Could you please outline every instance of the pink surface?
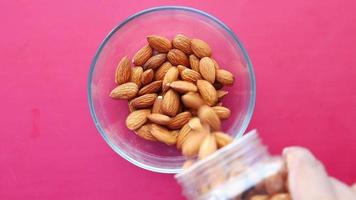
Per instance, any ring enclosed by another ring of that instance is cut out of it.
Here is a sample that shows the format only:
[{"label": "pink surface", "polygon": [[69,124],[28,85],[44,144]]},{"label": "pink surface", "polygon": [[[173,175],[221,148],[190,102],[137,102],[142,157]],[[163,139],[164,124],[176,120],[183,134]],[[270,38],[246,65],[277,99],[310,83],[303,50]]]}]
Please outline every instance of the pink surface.
[{"label": "pink surface", "polygon": [[[144,8],[167,4],[161,0],[156,2],[136,1],[131,4],[115,1],[0,1],[1,36],[0,41],[0,80],[1,86],[0,175],[0,199],[182,199],[179,188],[171,175],[162,175],[142,170],[132,165],[114,153],[106,144],[97,131],[91,119],[87,103],[87,75],[89,66],[96,49],[106,34],[119,22],[128,16]],[[274,153],[279,153],[285,145],[301,145],[309,147],[325,163],[330,174],[350,183],[356,180],[356,133],[356,55],[356,17],[355,12],[356,4],[355,0],[331,1],[313,0],[305,2],[299,1],[260,1],[242,0],[223,3],[216,1],[196,1],[189,3],[181,1],[168,1],[172,4],[192,6],[208,12],[219,18],[234,30],[245,45],[254,65],[257,81],[257,105],[250,127],[258,127],[265,141]]]}]

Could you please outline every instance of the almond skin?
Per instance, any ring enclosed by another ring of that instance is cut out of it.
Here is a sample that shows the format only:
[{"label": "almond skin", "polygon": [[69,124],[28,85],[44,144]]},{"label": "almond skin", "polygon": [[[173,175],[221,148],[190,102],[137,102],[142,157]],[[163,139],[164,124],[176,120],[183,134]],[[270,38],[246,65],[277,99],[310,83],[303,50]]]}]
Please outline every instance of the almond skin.
[{"label": "almond skin", "polygon": [[129,81],[130,80],[131,72],[131,65],[130,61],[127,56],[124,56],[120,61],[116,69],[115,78],[116,85],[117,84],[123,84]]},{"label": "almond skin", "polygon": [[172,82],[177,80],[179,75],[178,69],[175,67],[171,67],[167,72],[164,77],[162,85],[162,91],[165,92],[169,89],[169,84],[172,83]]},{"label": "almond skin", "polygon": [[217,93],[215,89],[208,81],[202,80],[198,80],[197,82],[197,86],[200,94],[205,102],[210,106],[214,106],[217,102],[218,98],[217,97]]},{"label": "almond skin", "polygon": [[170,122],[171,118],[165,115],[156,113],[153,113],[149,115],[148,118],[150,121],[156,124],[162,125],[166,125]]},{"label": "almond skin", "polygon": [[192,130],[189,126],[187,122],[180,130],[177,138],[177,146],[176,144],[177,149],[180,149],[185,140],[186,140],[188,136]]},{"label": "almond skin", "polygon": [[228,91],[222,90],[217,90],[217,96],[219,100],[220,100],[225,96],[228,94]]},{"label": "almond skin", "polygon": [[175,49],[173,49],[168,52],[167,57],[168,61],[173,65],[178,65],[189,66],[189,61],[187,56],[181,50]]},{"label": "almond skin", "polygon": [[146,45],[139,50],[138,51],[134,56],[133,59],[134,64],[138,66],[140,66],[147,62],[147,60],[151,57],[153,52],[151,47],[148,45]]},{"label": "almond skin", "polygon": [[215,69],[217,70],[221,68],[220,67],[216,60],[212,58],[210,59],[213,61]]},{"label": "almond skin", "polygon": [[191,117],[191,113],[187,111],[183,112],[182,112],[176,115],[175,117],[171,118],[171,119],[168,124],[167,123],[168,128],[173,129],[179,129],[183,127],[190,119]]},{"label": "almond skin", "polygon": [[234,78],[232,73],[226,70],[221,69],[217,69],[219,70],[216,70],[216,80],[223,84],[224,85],[232,85],[234,81]]},{"label": "almond skin", "polygon": [[206,134],[205,132],[201,132],[191,131],[182,145],[182,153],[183,155],[188,157],[192,157],[198,154],[202,141],[203,141]]},{"label": "almond skin", "polygon": [[169,84],[170,88],[171,88],[177,92],[182,93],[193,92],[197,92],[198,89],[197,89],[196,85],[190,82],[186,81],[181,81],[177,80],[179,81],[175,81]]},{"label": "almond skin", "polygon": [[162,81],[155,81],[145,86],[139,90],[138,95],[141,95],[151,93],[156,93],[161,90],[162,85]]},{"label": "almond skin", "polygon": [[202,77],[206,80],[213,84],[215,82],[216,70],[213,61],[208,57],[204,57],[200,60],[199,65],[199,71]]},{"label": "almond skin", "polygon": [[201,75],[198,72],[187,68],[188,69],[185,69],[180,73],[181,77],[184,81],[196,82],[198,80],[202,79]]},{"label": "almond skin", "polygon": [[210,134],[207,134],[202,142],[199,150],[198,157],[199,159],[203,159],[215,152],[217,150],[217,146],[216,141],[214,135]]},{"label": "almond skin", "polygon": [[211,107],[207,106],[203,106],[199,109],[198,114],[199,118],[203,124],[207,124],[213,129],[217,131],[221,129],[221,124],[220,120],[218,116]]},{"label": "almond skin", "polygon": [[204,129],[201,123],[199,118],[198,117],[194,117],[190,119],[188,123],[189,127],[193,130],[198,131],[204,130]]},{"label": "almond skin", "polygon": [[211,49],[208,44],[204,41],[199,39],[192,39],[191,42],[191,48],[193,52],[198,58],[209,57],[210,57],[212,53]]},{"label": "almond skin", "polygon": [[177,68],[179,72],[180,75],[185,69],[190,69],[182,65],[178,65]]},{"label": "almond skin", "polygon": [[163,53],[165,53],[169,51],[172,47],[172,45],[170,40],[164,37],[156,35],[151,35],[147,37],[147,40],[150,46],[158,52]]},{"label": "almond skin", "polygon": [[198,58],[194,55],[190,55],[189,58],[190,65],[192,70],[197,71],[195,72],[199,72],[199,62],[200,62],[199,58]]},{"label": "almond skin", "polygon": [[157,94],[153,93],[149,94],[146,94],[138,97],[132,100],[131,100],[130,104],[135,108],[147,108],[152,106],[154,102],[157,97]]},{"label": "almond skin", "polygon": [[147,122],[147,117],[150,113],[151,111],[148,109],[145,109],[141,110],[137,110],[132,112],[127,116],[126,121],[126,126],[131,130],[135,130],[139,128]]},{"label": "almond skin", "polygon": [[110,96],[111,97],[115,99],[130,99],[136,96],[138,91],[138,87],[135,83],[129,82],[130,83],[125,83],[121,85],[118,86],[111,91]]},{"label": "almond skin", "polygon": [[230,109],[227,108],[222,106],[216,106],[212,107],[212,108],[216,114],[217,114],[220,119],[226,119],[230,117],[231,113]]},{"label": "almond skin", "polygon": [[143,85],[146,85],[150,83],[150,81],[151,83],[154,77],[154,73],[152,69],[147,69],[149,70],[144,71],[141,77],[141,81]]},{"label": "almond skin", "polygon": [[173,43],[173,47],[180,50],[186,54],[189,55],[193,53],[191,49],[191,43],[190,39],[186,36],[182,34],[179,34],[175,36],[172,42]]},{"label": "almond skin", "polygon": [[178,113],[180,105],[180,102],[179,95],[171,89],[166,92],[166,93],[163,97],[161,108],[163,113],[169,116],[174,117]]},{"label": "almond skin", "polygon": [[163,96],[158,96],[155,100],[155,101],[152,108],[152,113],[162,113],[161,109],[162,97]]},{"label": "almond skin", "polygon": [[151,124],[148,124],[144,125],[135,131],[136,134],[142,138],[146,140],[153,141],[157,141],[157,139],[152,135],[151,130]]},{"label": "almond skin", "polygon": [[203,105],[204,105],[204,101],[198,93],[188,92],[190,93],[184,94],[181,98],[181,99],[185,107],[189,108],[198,109]]},{"label": "almond skin", "polygon": [[159,141],[164,143],[168,145],[172,145],[176,144],[177,140],[177,134],[174,132],[170,131],[167,129],[161,126],[156,124],[152,124],[152,127],[151,132],[154,137]]},{"label": "almond skin", "polygon": [[136,83],[136,84],[138,87],[139,89],[141,86],[141,77],[143,73],[143,68],[139,66],[132,68],[131,71],[131,77],[130,82],[132,82]]},{"label": "almond skin", "polygon": [[165,75],[172,66],[170,62],[166,62],[162,64],[157,70],[155,74],[155,80],[163,80],[163,79]]},{"label": "almond skin", "polygon": [[213,134],[215,135],[216,141],[219,148],[221,148],[229,144],[233,141],[233,138],[230,136],[222,132],[214,132]]},{"label": "almond skin", "polygon": [[144,69],[155,69],[162,65],[166,60],[166,54],[159,54],[155,55],[148,59],[144,65],[143,66]]}]

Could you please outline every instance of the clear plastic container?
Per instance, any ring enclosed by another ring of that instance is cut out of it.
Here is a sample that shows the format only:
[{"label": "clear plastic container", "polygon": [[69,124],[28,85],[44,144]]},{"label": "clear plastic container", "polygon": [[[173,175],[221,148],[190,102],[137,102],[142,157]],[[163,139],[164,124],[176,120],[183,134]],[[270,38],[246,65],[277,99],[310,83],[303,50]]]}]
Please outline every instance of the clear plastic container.
[{"label": "clear plastic container", "polygon": [[268,199],[277,193],[282,197],[289,196],[284,194],[287,191],[286,186],[286,171],[280,157],[273,157],[268,153],[267,149],[261,142],[256,131],[254,130],[203,160],[199,161],[183,172],[175,176],[180,185],[182,186],[184,195],[189,199],[216,200],[234,199],[243,200],[255,199],[251,196],[259,197]]}]

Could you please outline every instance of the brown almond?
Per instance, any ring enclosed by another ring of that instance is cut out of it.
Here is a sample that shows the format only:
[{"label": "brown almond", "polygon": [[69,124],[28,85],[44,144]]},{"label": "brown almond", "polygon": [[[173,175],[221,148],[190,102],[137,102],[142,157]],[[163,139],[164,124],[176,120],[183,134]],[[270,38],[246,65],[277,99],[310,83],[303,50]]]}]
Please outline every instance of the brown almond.
[{"label": "brown almond", "polygon": [[162,91],[165,92],[169,89],[169,84],[172,82],[177,80],[179,75],[178,69],[175,67],[171,67],[167,72],[164,77],[162,85]]},{"label": "brown almond", "polygon": [[183,112],[182,112],[178,114],[174,117],[170,119],[169,123],[167,125],[168,128],[173,129],[179,129],[183,127],[190,119],[191,117],[191,113],[187,111]]},{"label": "brown almond", "polygon": [[147,117],[150,113],[151,111],[148,109],[144,109],[140,110],[137,110],[132,112],[127,116],[126,121],[126,126],[131,130],[135,130],[139,128],[147,122]]},{"label": "brown almond", "polygon": [[162,101],[161,109],[163,113],[169,116],[174,117],[178,113],[180,105],[179,95],[174,91],[171,89],[164,94]]},{"label": "brown almond", "polygon": [[131,77],[130,82],[132,82],[136,83],[136,84],[138,87],[139,89],[141,86],[141,77],[143,73],[143,68],[139,66],[132,68],[131,73]]},{"label": "brown almond", "polygon": [[191,42],[189,38],[186,36],[182,34],[179,34],[175,36],[172,42],[173,43],[173,47],[180,50],[186,54],[188,55],[192,54],[191,46]]},{"label": "brown almond", "polygon": [[212,154],[217,150],[217,146],[216,141],[214,135],[210,134],[207,134],[202,142],[198,153],[198,157],[199,159],[203,159]]},{"label": "brown almond", "polygon": [[194,55],[190,55],[189,58],[190,65],[191,69],[197,72],[199,72],[199,62],[200,62],[199,58],[198,58]]},{"label": "brown almond", "polygon": [[180,74],[182,79],[185,81],[196,82],[198,80],[202,79],[201,75],[197,72],[193,70],[189,69],[184,69]]},{"label": "brown almond", "polygon": [[230,109],[227,108],[222,106],[216,106],[212,107],[212,108],[216,114],[217,114],[220,119],[226,119],[230,117],[231,113]]},{"label": "brown almond", "polygon": [[189,127],[193,130],[197,131],[201,131],[204,130],[204,129],[201,123],[199,118],[198,117],[194,117],[190,119],[188,123]]},{"label": "brown almond", "polygon": [[182,145],[182,153],[183,155],[188,157],[192,157],[198,154],[201,144],[204,139],[204,138],[207,133],[205,132],[203,132],[191,131]]},{"label": "brown almond", "polygon": [[207,124],[213,129],[217,131],[221,129],[221,123],[219,118],[212,108],[208,106],[203,106],[199,109],[198,114],[199,118],[203,124],[205,123]]},{"label": "brown almond", "polygon": [[149,58],[151,57],[153,52],[151,47],[148,45],[146,45],[139,50],[138,51],[134,56],[133,59],[134,64],[138,66],[140,66],[146,63]]},{"label": "brown almond", "polygon": [[150,81],[151,83],[154,77],[154,73],[152,69],[147,69],[149,70],[144,71],[141,77],[141,81],[143,85],[146,85],[150,83]]},{"label": "brown almond", "polygon": [[152,135],[151,130],[151,124],[147,124],[142,126],[134,132],[136,133],[136,134],[142,138],[146,140],[153,141],[157,141],[157,139]]},{"label": "brown almond", "polygon": [[170,62],[166,62],[162,64],[157,70],[155,74],[155,80],[163,80],[164,77],[167,72],[172,66]]},{"label": "brown almond", "polygon": [[188,68],[182,65],[178,65],[177,68],[179,72],[180,75],[185,69],[189,69]]},{"label": "brown almond", "polygon": [[118,84],[123,84],[129,81],[130,80],[131,70],[131,65],[130,61],[127,56],[124,56],[120,61],[116,69],[115,78],[115,83]]},{"label": "brown almond", "polygon": [[152,113],[162,113],[161,109],[162,97],[163,96],[158,96],[155,100],[155,101],[152,108]]},{"label": "brown almond", "polygon": [[222,132],[214,132],[213,134],[215,135],[216,141],[219,148],[221,148],[229,144],[233,141],[233,138],[229,135],[226,134]]},{"label": "brown almond", "polygon": [[165,53],[169,51],[172,47],[172,45],[170,40],[164,37],[156,35],[151,35],[147,37],[147,40],[150,46],[158,52],[163,53]]},{"label": "brown almond", "polygon": [[212,53],[211,49],[208,44],[204,41],[199,39],[192,39],[191,42],[191,48],[193,52],[198,58],[209,57],[210,57]]},{"label": "brown almond", "polygon": [[203,105],[204,105],[204,102],[200,95],[197,93],[190,92],[186,94],[184,94],[181,98],[181,99],[185,107],[189,108],[198,109]]},{"label": "brown almond", "polygon": [[170,131],[167,129],[161,126],[156,124],[152,124],[151,128],[151,132],[154,137],[159,141],[164,143],[168,145],[172,145],[176,144],[177,140],[177,133],[175,132]]},{"label": "brown almond", "polygon": [[165,115],[157,113],[153,113],[149,115],[148,118],[151,122],[161,125],[166,125],[170,122],[171,118]]},{"label": "brown almond", "polygon": [[178,65],[189,66],[189,61],[187,56],[181,50],[175,49],[173,49],[168,52],[167,57],[168,61],[173,65]]},{"label": "brown almond", "polygon": [[204,80],[198,80],[197,82],[197,86],[200,94],[203,99],[209,106],[213,106],[217,103],[218,99],[217,97],[217,93],[214,87],[208,81]]},{"label": "brown almond", "polygon": [[225,96],[228,94],[228,91],[222,90],[217,90],[217,96],[219,100],[220,100]]},{"label": "brown almond", "polygon": [[136,108],[132,106],[131,102],[128,102],[128,106],[130,113],[136,110]]},{"label": "brown almond", "polygon": [[136,96],[138,91],[138,87],[135,83],[129,82],[130,83],[125,83],[118,86],[111,91],[110,96],[111,97],[115,99],[130,99]]},{"label": "brown almond", "polygon": [[166,54],[159,54],[155,55],[148,59],[144,65],[143,66],[144,69],[155,69],[162,65],[166,60]]},{"label": "brown almond", "polygon": [[177,92],[182,93],[193,92],[197,92],[197,90],[198,90],[196,85],[190,82],[186,81],[181,81],[177,80],[179,81],[173,81],[173,82],[169,84],[169,87],[176,91]]},{"label": "brown almond", "polygon": [[151,93],[155,93],[159,91],[160,90],[161,90],[162,85],[162,81],[155,81],[145,86],[139,90],[138,95],[141,95]]},{"label": "brown almond", "polygon": [[221,68],[220,67],[216,60],[213,58],[210,59],[213,61],[215,69],[217,70]]},{"label": "brown almond", "polygon": [[182,145],[187,138],[190,133],[192,130],[189,126],[187,122],[180,130],[177,138],[177,149],[180,149]]},{"label": "brown almond", "polygon": [[151,94],[145,94],[136,98],[132,100],[131,100],[130,104],[135,108],[147,108],[152,106],[154,102],[157,97],[157,94],[153,93],[149,93]]},{"label": "brown almond", "polygon": [[213,84],[215,81],[216,72],[214,64],[212,60],[208,57],[204,57],[200,60],[199,65],[199,71],[202,77],[206,80]]},{"label": "brown almond", "polygon": [[232,85],[234,81],[234,78],[232,73],[226,70],[221,69],[217,69],[219,70],[216,70],[216,80],[223,84],[224,85]]}]

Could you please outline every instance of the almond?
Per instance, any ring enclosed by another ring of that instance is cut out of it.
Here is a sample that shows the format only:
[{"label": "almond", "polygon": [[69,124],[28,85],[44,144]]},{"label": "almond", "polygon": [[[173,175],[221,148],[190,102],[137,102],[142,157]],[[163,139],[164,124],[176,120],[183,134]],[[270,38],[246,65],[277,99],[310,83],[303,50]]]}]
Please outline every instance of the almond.
[{"label": "almond", "polygon": [[132,106],[131,102],[128,102],[128,106],[130,113],[136,110],[136,108]]},{"label": "almond", "polygon": [[191,131],[182,145],[182,153],[184,156],[191,157],[197,155],[201,145],[202,141],[203,141],[206,134],[205,132],[201,132]]},{"label": "almond", "polygon": [[166,54],[159,54],[155,55],[148,59],[144,65],[143,66],[144,69],[155,69],[162,65],[166,60]]},{"label": "almond", "polygon": [[163,80],[164,77],[167,72],[172,66],[170,62],[166,62],[162,64],[157,70],[155,74],[155,79],[158,80]]},{"label": "almond", "polygon": [[216,114],[217,114],[220,119],[226,119],[230,117],[231,113],[230,109],[227,108],[222,106],[216,106],[212,107],[212,108]]},{"label": "almond", "polygon": [[175,67],[171,67],[167,72],[164,77],[162,85],[162,91],[165,92],[169,89],[169,85],[166,85],[172,82],[177,80],[179,75],[178,69]]},{"label": "almond", "polygon": [[161,125],[166,125],[170,122],[171,118],[165,115],[157,113],[153,113],[149,115],[148,118],[151,122]]},{"label": "almond", "polygon": [[138,91],[138,87],[135,83],[129,82],[130,83],[125,83],[121,85],[118,86],[111,91],[110,96],[111,97],[115,99],[130,99],[136,96]]},{"label": "almond", "polygon": [[221,124],[220,120],[218,116],[211,107],[207,106],[203,106],[199,109],[198,114],[199,118],[203,124],[205,123],[209,125],[212,129],[216,130],[216,131],[221,129]]},{"label": "almond", "polygon": [[135,131],[136,134],[142,138],[150,141],[157,141],[157,139],[152,135],[151,130],[151,124],[147,124],[145,125],[144,125]]},{"label": "almond", "polygon": [[155,81],[145,86],[139,90],[138,94],[141,95],[151,93],[155,93],[159,91],[161,89],[162,85],[162,81]]},{"label": "almond", "polygon": [[216,60],[212,58],[210,59],[213,61],[215,69],[217,70],[221,68],[220,67]]},{"label": "almond", "polygon": [[220,100],[225,96],[228,94],[228,91],[222,90],[217,90],[217,96],[219,100]]},{"label": "almond", "polygon": [[197,82],[197,86],[200,94],[205,102],[210,106],[214,106],[217,102],[218,98],[217,97],[217,93],[215,89],[208,81],[202,80],[198,80]]},{"label": "almond", "polygon": [[155,101],[152,108],[152,113],[162,113],[161,109],[162,97],[163,96],[158,96],[155,100]]},{"label": "almond", "polygon": [[124,56],[120,61],[116,69],[115,78],[116,85],[117,84],[122,84],[128,82],[130,80],[131,70],[131,65],[130,61],[127,56]]},{"label": "almond", "polygon": [[143,85],[147,85],[148,83],[152,82],[152,81],[154,77],[154,73],[152,69],[147,69],[149,70],[144,71],[141,77],[141,81]]},{"label": "almond", "polygon": [[204,130],[204,129],[201,123],[199,118],[198,117],[194,117],[190,119],[188,123],[189,127],[193,130],[197,131],[201,131]]},{"label": "almond", "polygon": [[146,109],[142,109],[144,110],[137,110],[132,112],[127,116],[126,121],[126,126],[131,130],[135,130],[139,128],[147,122],[147,117],[150,113],[150,110]]},{"label": "almond", "polygon": [[215,82],[216,70],[213,61],[208,57],[204,57],[200,60],[199,65],[199,71],[203,78],[213,84]]},{"label": "almond", "polygon": [[179,72],[180,75],[185,69],[189,69],[188,68],[182,65],[178,65],[177,68]]},{"label": "almond", "polygon": [[191,42],[191,48],[193,52],[197,57],[201,58],[206,57],[210,57],[212,53],[211,49],[208,44],[204,41],[199,39],[192,39]]},{"label": "almond", "polygon": [[210,134],[207,134],[202,142],[199,150],[198,157],[199,159],[203,159],[215,152],[217,150],[217,146],[216,141],[214,135]]},{"label": "almond", "polygon": [[198,90],[196,85],[190,82],[186,81],[181,81],[177,80],[179,81],[175,81],[169,84],[169,87],[173,89],[177,92],[182,93],[193,92],[197,92],[197,90]]},{"label": "almond", "polygon": [[184,35],[180,34],[179,34],[175,36],[172,42],[173,43],[173,47],[180,50],[186,54],[190,55],[191,54],[192,54],[191,46],[191,42],[189,38]]},{"label": "almond", "polygon": [[189,61],[187,56],[181,50],[175,49],[173,49],[168,52],[167,57],[168,61],[173,65],[178,65],[189,66]]},{"label": "almond", "polygon": [[159,141],[164,143],[168,145],[172,145],[176,144],[177,139],[177,135],[176,132],[172,132],[165,128],[161,126],[156,124],[152,124],[151,128],[151,132],[154,137]]},{"label": "almond", "polygon": [[189,121],[191,117],[191,113],[187,111],[183,112],[182,112],[176,115],[175,117],[171,118],[167,126],[169,127],[167,128],[173,129],[177,129],[181,128]]},{"label": "almond", "polygon": [[185,81],[197,82],[195,81],[202,79],[201,75],[196,71],[189,69],[184,69],[180,74],[182,79]]},{"label": "almond", "polygon": [[178,113],[180,105],[179,95],[175,92],[172,90],[168,90],[164,96],[163,97],[161,108],[163,113],[169,116],[173,117]]},{"label": "almond", "polygon": [[187,122],[180,130],[177,138],[177,149],[180,149],[182,145],[187,138],[190,133],[192,130],[189,126]]},{"label": "almond", "polygon": [[131,80],[129,81],[136,83],[136,84],[138,87],[139,89],[141,86],[141,77],[143,73],[143,68],[139,66],[132,68],[131,73]]},{"label": "almond", "polygon": [[213,85],[216,90],[219,90],[223,88],[225,86],[223,84],[217,81],[215,81]]},{"label": "almond", "polygon": [[190,55],[189,58],[190,65],[191,69],[197,72],[199,72],[199,62],[200,62],[199,58],[198,58],[194,55]]},{"label": "almond", "polygon": [[217,81],[218,81],[224,85],[232,85],[234,81],[234,78],[232,73],[226,70],[220,69],[218,70],[216,70],[216,77]]},{"label": "almond", "polygon": [[268,195],[254,195],[250,197],[250,200],[269,200],[270,199]]},{"label": "almond", "polygon": [[131,100],[130,104],[135,108],[147,108],[153,105],[154,102],[157,97],[157,94],[153,93],[149,94],[146,94],[138,97],[132,100]]},{"label": "almond", "polygon": [[135,65],[140,66],[146,63],[149,58],[151,57],[153,52],[150,46],[148,45],[146,45],[143,47],[134,55],[133,60],[133,61]]},{"label": "almond", "polygon": [[289,193],[279,193],[274,195],[270,198],[268,199],[270,200],[292,200],[292,198]]},{"label": "almond", "polygon": [[181,99],[185,107],[189,108],[198,109],[203,105],[204,105],[204,102],[200,95],[197,93],[190,92],[186,94],[184,94],[181,98]]},{"label": "almond", "polygon": [[233,141],[233,138],[230,136],[222,132],[214,132],[213,134],[215,135],[216,141],[219,148],[221,148],[229,144]]},{"label": "almond", "polygon": [[165,53],[169,51],[172,47],[171,41],[168,39],[164,37],[156,35],[151,35],[147,37],[147,40],[150,46],[158,52],[163,53],[161,52]]}]

